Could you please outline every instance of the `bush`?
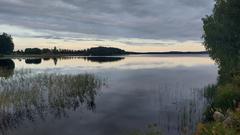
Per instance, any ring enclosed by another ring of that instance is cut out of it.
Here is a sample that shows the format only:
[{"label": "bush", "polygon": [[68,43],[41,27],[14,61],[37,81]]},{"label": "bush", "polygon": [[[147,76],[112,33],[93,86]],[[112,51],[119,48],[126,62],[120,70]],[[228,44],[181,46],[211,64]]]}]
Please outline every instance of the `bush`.
[{"label": "bush", "polygon": [[239,108],[235,110],[237,111],[228,112],[226,117],[224,121],[222,122],[212,122],[204,124],[200,123],[197,128],[196,135],[239,135],[240,133],[240,112]]},{"label": "bush", "polygon": [[215,98],[214,103],[213,103],[216,108],[220,108],[225,111],[229,108],[232,109],[234,109],[237,105],[237,104],[240,100],[240,93],[239,89],[238,89],[231,84],[229,84],[219,87],[218,93],[217,93]]},{"label": "bush", "polygon": [[197,135],[236,135],[238,134],[236,130],[233,128],[231,128],[225,127],[223,123],[217,122],[211,122],[213,123],[204,124],[206,125],[202,124],[199,124],[198,127],[196,134]]}]

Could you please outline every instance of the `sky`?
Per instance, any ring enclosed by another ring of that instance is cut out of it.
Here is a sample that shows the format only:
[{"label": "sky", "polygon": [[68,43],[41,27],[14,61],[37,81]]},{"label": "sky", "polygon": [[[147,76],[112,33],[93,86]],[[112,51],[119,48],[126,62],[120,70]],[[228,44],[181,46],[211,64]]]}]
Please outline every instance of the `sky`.
[{"label": "sky", "polygon": [[55,46],[58,48],[81,49],[98,46],[109,46],[116,47],[130,51],[180,51],[204,51],[201,37],[203,33],[201,18],[211,13],[214,4],[214,0],[0,0],[0,33],[5,32],[12,35],[15,45],[15,50],[20,49],[24,49],[29,47],[52,48]]}]

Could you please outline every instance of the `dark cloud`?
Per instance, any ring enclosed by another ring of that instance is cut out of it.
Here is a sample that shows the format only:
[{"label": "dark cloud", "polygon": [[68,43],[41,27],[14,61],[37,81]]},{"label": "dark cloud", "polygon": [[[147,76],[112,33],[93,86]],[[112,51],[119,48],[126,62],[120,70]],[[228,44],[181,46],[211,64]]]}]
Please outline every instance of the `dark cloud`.
[{"label": "dark cloud", "polygon": [[202,27],[201,18],[207,14],[209,14],[213,5],[213,0],[50,0],[52,1],[46,0],[0,0],[0,24],[19,26],[39,31],[46,31],[64,32],[84,34],[99,36],[107,36],[125,38],[137,38],[160,39],[183,40],[199,40],[202,32]]}]

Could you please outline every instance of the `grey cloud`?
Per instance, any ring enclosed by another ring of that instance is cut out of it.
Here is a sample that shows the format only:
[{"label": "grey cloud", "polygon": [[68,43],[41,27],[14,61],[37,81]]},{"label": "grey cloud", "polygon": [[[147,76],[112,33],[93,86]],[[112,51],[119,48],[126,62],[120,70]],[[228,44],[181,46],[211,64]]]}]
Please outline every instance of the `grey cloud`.
[{"label": "grey cloud", "polygon": [[201,18],[207,14],[209,14],[212,9],[213,4],[213,0],[50,0],[38,0],[0,0],[0,24],[6,24],[24,27],[38,31],[48,30],[58,32],[70,32],[82,34],[87,34],[99,36],[107,36],[119,38],[135,38],[158,39],[185,40],[199,40],[202,32],[202,27]]}]

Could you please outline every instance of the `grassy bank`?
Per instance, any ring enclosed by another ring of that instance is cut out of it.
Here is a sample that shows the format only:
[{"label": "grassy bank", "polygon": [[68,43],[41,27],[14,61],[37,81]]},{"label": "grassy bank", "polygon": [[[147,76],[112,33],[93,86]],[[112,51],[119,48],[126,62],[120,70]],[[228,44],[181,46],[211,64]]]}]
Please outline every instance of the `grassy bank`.
[{"label": "grassy bank", "polygon": [[239,74],[234,76],[232,82],[227,83],[223,84],[219,84],[215,86],[207,87],[205,95],[209,101],[209,105],[205,113],[205,122],[199,124],[197,130],[196,135],[239,135],[240,133],[240,76]]}]

